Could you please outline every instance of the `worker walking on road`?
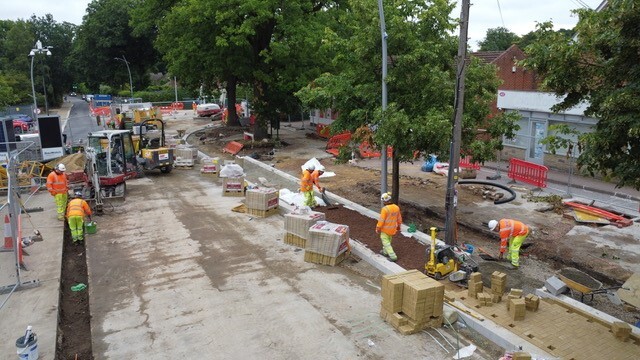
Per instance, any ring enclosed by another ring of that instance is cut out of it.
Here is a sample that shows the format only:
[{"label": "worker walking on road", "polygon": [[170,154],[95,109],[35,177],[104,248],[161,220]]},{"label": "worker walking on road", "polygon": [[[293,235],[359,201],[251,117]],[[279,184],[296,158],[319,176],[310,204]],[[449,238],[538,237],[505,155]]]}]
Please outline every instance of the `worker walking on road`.
[{"label": "worker walking on road", "polygon": [[490,220],[488,224],[489,230],[500,233],[500,250],[499,257],[501,260],[505,252],[507,252],[507,260],[511,261],[510,269],[515,270],[519,269],[519,251],[521,246],[529,234],[529,227],[520,221],[509,219],[502,219],[500,220]]},{"label": "worker walking on road", "polygon": [[78,191],[74,193],[74,198],[69,203],[67,209],[67,215],[69,227],[71,232],[72,240],[74,244],[80,244],[84,239],[84,218],[87,217],[91,222],[91,216],[92,212],[87,202],[82,197],[82,192]]},{"label": "worker walking on road", "polygon": [[56,207],[58,220],[64,221],[65,212],[68,198],[68,182],[65,174],[66,168],[64,164],[60,163],[54,169],[48,176],[46,184],[47,189],[52,196],[54,196]]},{"label": "worker walking on road", "polygon": [[397,256],[394,251],[391,244],[393,236],[401,229],[402,219],[399,206],[391,202],[392,198],[390,193],[385,193],[381,195],[381,200],[383,201],[384,205],[381,210],[379,219],[376,226],[376,233],[380,234],[382,245],[382,249],[381,254],[388,257],[390,261],[394,262],[397,261]]},{"label": "worker walking on road", "polygon": [[300,190],[304,197],[304,206],[314,207],[317,205],[313,189],[314,185],[315,185],[321,193],[324,189],[320,186],[318,181],[319,175],[315,171],[315,165],[311,164],[308,164],[302,173],[300,184]]}]

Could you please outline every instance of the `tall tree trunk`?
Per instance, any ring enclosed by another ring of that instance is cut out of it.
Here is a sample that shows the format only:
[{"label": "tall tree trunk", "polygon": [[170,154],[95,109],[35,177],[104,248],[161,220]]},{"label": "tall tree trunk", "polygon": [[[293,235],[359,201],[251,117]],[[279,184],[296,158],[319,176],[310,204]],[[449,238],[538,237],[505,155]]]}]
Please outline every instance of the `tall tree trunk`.
[{"label": "tall tree trunk", "polygon": [[[392,202],[399,205],[399,191],[400,187],[399,183],[400,175],[400,171],[399,167],[401,162],[398,159],[398,155],[397,157],[395,148],[392,153]],[[386,149],[382,150],[386,152]]]},{"label": "tall tree trunk", "polygon": [[227,126],[241,126],[235,106],[237,99],[237,77],[233,75],[229,75],[226,80],[226,87],[225,87],[227,94]]}]

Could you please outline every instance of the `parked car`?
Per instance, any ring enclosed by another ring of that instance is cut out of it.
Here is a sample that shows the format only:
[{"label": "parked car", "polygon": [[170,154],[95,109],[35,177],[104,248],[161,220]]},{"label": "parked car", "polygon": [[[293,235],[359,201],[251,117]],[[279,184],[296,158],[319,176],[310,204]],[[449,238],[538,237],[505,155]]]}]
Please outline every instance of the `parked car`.
[{"label": "parked car", "polygon": [[74,97],[78,95],[74,92],[72,92],[68,95]]},{"label": "parked car", "polygon": [[197,105],[196,112],[198,117],[209,117],[217,114],[222,112],[223,111],[220,107],[220,106],[214,103],[206,103],[208,104],[203,104]]},{"label": "parked car", "polygon": [[33,121],[33,120],[30,116],[23,114],[17,114],[13,115],[13,120],[15,121],[17,120],[22,121],[28,123],[32,123]]},{"label": "parked car", "polygon": [[21,120],[13,120],[14,133],[17,134],[23,134],[28,132],[30,128],[29,123],[26,122]]}]

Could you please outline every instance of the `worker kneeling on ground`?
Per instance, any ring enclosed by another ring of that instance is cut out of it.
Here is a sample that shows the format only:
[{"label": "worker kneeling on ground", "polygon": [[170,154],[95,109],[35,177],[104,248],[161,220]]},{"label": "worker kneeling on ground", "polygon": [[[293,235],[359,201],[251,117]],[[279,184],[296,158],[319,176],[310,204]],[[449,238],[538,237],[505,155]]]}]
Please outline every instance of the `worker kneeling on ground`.
[{"label": "worker kneeling on ground", "polygon": [[67,210],[67,216],[72,238],[73,244],[80,244],[84,239],[84,218],[87,217],[91,220],[91,209],[86,201],[82,197],[82,192],[78,191],[74,193],[74,198],[69,202]]},{"label": "worker kneeling on ground", "polygon": [[68,181],[65,173],[66,169],[65,164],[59,163],[47,177],[46,186],[49,193],[53,196],[55,200],[58,220],[64,221],[65,210],[67,205],[68,195]]},{"label": "worker kneeling on ground", "polygon": [[509,269],[519,269],[519,251],[521,246],[529,233],[529,227],[520,221],[509,219],[502,219],[500,220],[490,220],[488,224],[489,230],[500,233],[500,249],[499,258],[502,259],[504,253],[507,252],[507,260],[511,260],[511,265]]},{"label": "worker kneeling on ground", "polygon": [[313,189],[314,185],[317,187],[320,192],[323,192],[324,190],[319,184],[318,178],[322,173],[315,171],[315,167],[313,164],[309,164],[303,171],[300,183],[300,190],[304,197],[304,206],[314,207],[317,205]]},{"label": "worker kneeling on ground", "polygon": [[401,229],[402,219],[399,206],[392,203],[392,197],[390,193],[385,193],[381,195],[381,200],[383,201],[384,205],[381,210],[379,219],[376,226],[376,233],[380,234],[382,246],[381,254],[389,257],[389,260],[394,262],[397,261],[397,256],[394,251],[391,244],[392,242],[392,237]]}]

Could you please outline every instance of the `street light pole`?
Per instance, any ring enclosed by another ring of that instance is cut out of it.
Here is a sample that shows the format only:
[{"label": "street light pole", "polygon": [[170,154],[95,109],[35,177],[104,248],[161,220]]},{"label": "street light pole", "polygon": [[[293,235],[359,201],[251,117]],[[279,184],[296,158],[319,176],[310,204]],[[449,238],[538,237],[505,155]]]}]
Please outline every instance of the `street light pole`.
[{"label": "street light pole", "polygon": [[460,30],[457,60],[456,85],[454,118],[449,164],[445,211],[446,209],[445,228],[445,243],[448,245],[455,245],[457,240],[456,219],[458,173],[460,153],[462,128],[462,122],[464,103],[466,55],[470,0],[463,0],[461,7]]},{"label": "street light pole", "polygon": [[124,55],[122,55],[122,58],[116,57],[114,59],[122,61],[126,64],[127,69],[129,77],[130,87],[131,97],[131,101],[133,101],[133,91],[132,78],[130,70],[129,63],[126,59]]},{"label": "street light pole", "polygon": [[[41,41],[37,40],[34,48],[30,51],[29,56],[31,57],[30,72],[31,78],[32,92],[34,107],[33,111],[36,118],[37,118],[38,113],[37,100],[35,92],[35,88],[33,71],[35,55],[42,53],[46,54],[47,56],[51,56],[50,46],[43,47]],[[45,93],[45,101],[46,99],[46,91]],[[44,78],[43,83],[44,85]]]},{"label": "street light pole", "polygon": [[[380,21],[380,26],[382,42],[382,111],[385,112],[387,108],[387,86],[386,82],[387,72],[387,35],[382,0],[378,0],[378,4]],[[381,194],[386,193],[388,188],[387,183],[387,146],[382,143],[381,156]]]}]

